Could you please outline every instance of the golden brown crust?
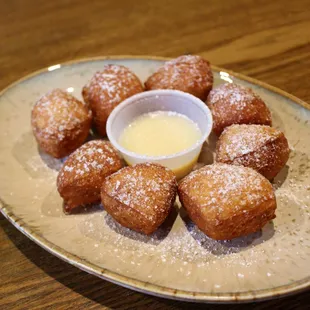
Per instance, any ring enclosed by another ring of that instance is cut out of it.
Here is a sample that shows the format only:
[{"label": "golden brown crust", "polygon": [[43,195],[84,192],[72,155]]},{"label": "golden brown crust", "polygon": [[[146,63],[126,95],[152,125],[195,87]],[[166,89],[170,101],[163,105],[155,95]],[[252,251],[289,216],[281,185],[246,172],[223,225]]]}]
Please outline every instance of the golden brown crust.
[{"label": "golden brown crust", "polygon": [[249,167],[254,169],[270,180],[276,176],[285,165],[289,157],[290,150],[289,147],[288,142],[283,132],[268,126],[254,125],[234,125],[225,129],[217,142],[216,151],[216,161],[218,162]]},{"label": "golden brown crust", "polygon": [[64,199],[65,205],[65,211],[69,212],[73,209],[79,206],[99,202],[100,200],[100,191],[104,178],[122,168],[123,164],[115,149],[111,146],[110,142],[101,140],[93,140],[86,143],[73,153],[72,153],[64,164],[57,177],[57,187],[61,197]]},{"label": "golden brown crust", "polygon": [[208,61],[199,56],[185,55],[186,56],[181,56],[173,60],[167,62],[153,74],[149,77],[145,83],[146,90],[163,89],[175,89],[189,93],[203,100],[206,99],[213,85],[213,76],[210,65]]},{"label": "golden brown crust", "polygon": [[250,89],[242,86],[231,83],[227,83],[219,86],[212,90],[208,96],[207,103],[213,115],[213,130],[215,134],[219,136],[226,127],[235,124],[256,124],[272,126],[271,114],[263,100]]},{"label": "golden brown crust", "polygon": [[91,111],[81,102],[71,95],[64,91],[59,89],[55,89],[40,98],[36,103],[32,110],[31,121],[33,132],[36,139],[41,148],[47,153],[56,158],[61,158],[66,156],[83,144],[88,135],[91,124]]},{"label": "golden brown crust", "polygon": [[176,179],[174,173],[161,165],[145,163],[123,168],[116,173],[106,178],[102,186],[101,193],[102,203],[105,209],[117,222],[126,227],[145,234],[151,234],[161,225],[168,215],[174,203],[176,197],[177,187]]},{"label": "golden brown crust", "polygon": [[119,65],[106,65],[101,72],[96,72],[88,84],[83,88],[82,93],[84,100],[92,111],[94,118],[94,124],[97,130],[102,136],[106,136],[106,124],[108,116],[117,105],[127,98],[143,91],[143,88],[141,83],[137,76],[126,67]]},{"label": "golden brown crust", "polygon": [[223,164],[213,164],[202,168],[192,173],[183,179],[178,187],[178,192],[180,200],[183,206],[187,211],[190,217],[203,232],[213,239],[222,240],[227,240],[246,235],[257,231],[263,227],[266,223],[275,217],[276,201],[272,186],[268,180],[252,169],[239,166],[235,166]]}]

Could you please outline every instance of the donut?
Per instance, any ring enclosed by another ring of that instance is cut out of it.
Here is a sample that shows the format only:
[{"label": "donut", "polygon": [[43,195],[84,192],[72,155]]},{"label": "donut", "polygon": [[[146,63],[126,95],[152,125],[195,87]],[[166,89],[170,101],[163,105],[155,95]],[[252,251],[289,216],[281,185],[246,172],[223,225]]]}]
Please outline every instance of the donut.
[{"label": "donut", "polygon": [[226,127],[235,124],[255,124],[272,126],[271,113],[262,99],[250,89],[233,83],[225,83],[227,84],[222,84],[212,90],[207,99],[207,104],[212,113],[213,119],[213,131],[218,137]]},{"label": "donut", "polygon": [[60,89],[55,89],[42,96],[35,104],[31,113],[31,123],[33,132],[37,142],[42,150],[48,154],[56,158],[61,158],[68,155],[82,145],[88,136],[91,123],[91,111],[80,101],[66,92]]},{"label": "donut", "polygon": [[100,202],[100,191],[104,178],[122,168],[123,163],[117,152],[108,141],[100,140],[93,140],[86,143],[70,155],[59,172],[57,179],[57,188],[60,195],[64,200],[64,209],[66,213],[71,213],[76,208],[80,206],[86,206],[90,204]]},{"label": "donut", "polygon": [[217,142],[216,149],[216,161],[218,162],[235,165],[240,165],[254,169],[270,180],[276,176],[285,165],[289,157],[290,150],[289,147],[288,142],[283,132],[271,127],[262,125],[232,125],[224,130]]},{"label": "donut", "polygon": [[108,117],[114,108],[120,103],[127,98],[143,91],[142,84],[136,75],[124,66],[118,65],[106,65],[101,72],[96,72],[87,85],[83,87],[82,94],[84,100],[92,111],[93,115],[94,125],[100,135],[106,136],[106,124]]},{"label": "donut", "polygon": [[149,235],[155,231],[164,221],[172,208],[176,197],[177,187],[176,178],[172,171],[164,167],[157,164],[144,163],[131,166],[125,167],[105,179],[102,186],[101,193],[102,203],[105,209],[117,222],[126,227],[141,233]]},{"label": "donut", "polygon": [[183,207],[187,210],[189,216],[193,222],[197,225],[200,230],[210,237],[217,240],[228,240],[253,233],[261,229],[266,223],[275,218],[276,200],[272,186],[268,180],[253,169],[240,166],[236,166],[216,163],[202,168],[193,172],[183,179],[178,187],[178,194]]},{"label": "donut", "polygon": [[201,57],[192,55],[184,55],[167,62],[148,78],[145,83],[145,90],[164,89],[174,89],[189,93],[205,101],[212,87],[213,83],[213,76],[209,62]]}]

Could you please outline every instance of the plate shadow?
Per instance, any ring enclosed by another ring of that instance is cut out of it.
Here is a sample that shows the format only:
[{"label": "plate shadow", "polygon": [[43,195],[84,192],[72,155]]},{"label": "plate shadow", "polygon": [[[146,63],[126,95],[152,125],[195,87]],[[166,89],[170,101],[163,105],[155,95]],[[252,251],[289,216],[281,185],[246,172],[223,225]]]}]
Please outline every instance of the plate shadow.
[{"label": "plate shadow", "polygon": [[231,240],[215,240],[210,238],[201,231],[189,217],[184,207],[180,207],[180,215],[187,229],[192,237],[196,240],[199,245],[211,253],[215,255],[227,255],[240,252],[246,250],[250,247],[255,246],[262,243],[267,241],[275,234],[274,225],[272,221],[268,222],[260,231],[253,233],[243,237],[235,238]]},{"label": "plate shadow", "polygon": [[124,236],[133,240],[155,245],[158,245],[161,241],[165,239],[171,230],[174,223],[178,214],[176,206],[174,206],[171,210],[165,221],[163,223],[155,232],[150,235],[145,235],[141,233],[136,232],[128,228],[124,227],[113,219],[108,213],[105,215],[104,219],[109,228],[118,234]]}]

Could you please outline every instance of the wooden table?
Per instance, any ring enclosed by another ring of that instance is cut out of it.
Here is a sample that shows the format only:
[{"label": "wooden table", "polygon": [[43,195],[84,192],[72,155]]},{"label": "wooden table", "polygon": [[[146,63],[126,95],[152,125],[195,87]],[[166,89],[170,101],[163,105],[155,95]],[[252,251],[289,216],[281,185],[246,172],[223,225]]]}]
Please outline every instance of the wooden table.
[{"label": "wooden table", "polygon": [[[0,88],[33,71],[53,64],[83,57],[124,54],[131,55],[155,55],[171,57],[186,53],[199,54],[210,60],[213,64],[245,74],[276,86],[310,103],[309,80],[310,56],[310,4],[309,0],[296,0],[271,1],[243,0],[236,1],[170,0],[143,1],[133,0],[112,1],[58,0],[51,1],[19,0],[0,0],[1,15],[0,22]],[[0,309],[90,309],[103,307],[117,309],[203,309],[223,309],[228,307],[223,305],[195,305],[188,303],[165,300],[137,293],[102,280],[79,270],[51,255],[26,238],[0,215],[0,273]],[[251,305],[251,309],[309,309],[310,294],[306,292],[296,296]],[[229,309],[248,309],[249,305],[234,305]]]}]

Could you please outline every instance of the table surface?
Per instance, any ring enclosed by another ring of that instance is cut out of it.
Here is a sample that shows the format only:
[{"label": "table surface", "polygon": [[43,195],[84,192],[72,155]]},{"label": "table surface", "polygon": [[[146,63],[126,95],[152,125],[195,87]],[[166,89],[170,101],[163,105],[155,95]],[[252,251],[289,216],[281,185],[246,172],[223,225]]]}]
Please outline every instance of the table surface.
[{"label": "table surface", "polygon": [[[309,82],[310,54],[310,0],[261,1],[253,0],[224,1],[182,0],[161,0],[151,1],[125,0],[115,1],[56,0],[52,1],[26,0],[0,0],[1,15],[0,24],[0,90],[15,80],[31,72],[50,65],[78,58],[102,55],[152,55],[172,57],[188,53],[201,55],[214,64],[261,80],[296,96],[305,101],[310,102]],[[167,300],[149,296],[120,287],[83,272],[51,255],[29,240],[13,227],[4,217],[0,215],[0,265],[1,275],[0,298],[0,309],[93,309],[97,308],[120,309],[203,309],[226,309],[228,305],[203,305]],[[310,294],[305,292],[298,295],[270,301],[251,304],[251,309],[308,309],[310,301]],[[249,305],[240,305],[234,304],[227,308],[234,309],[248,309]]]}]

